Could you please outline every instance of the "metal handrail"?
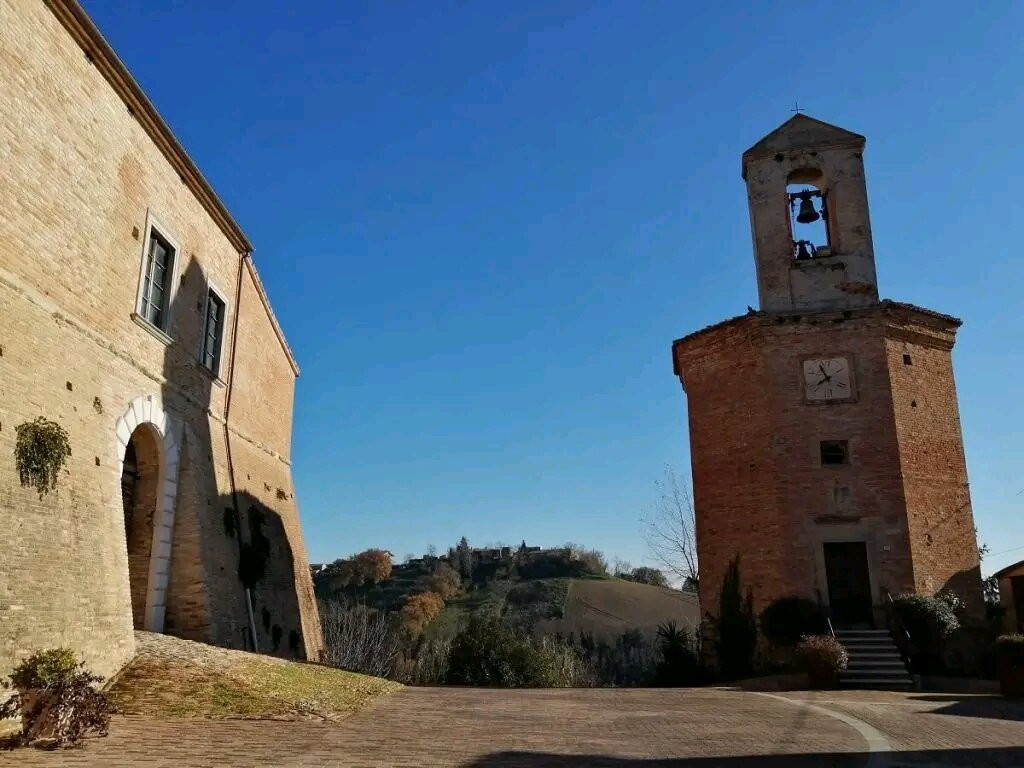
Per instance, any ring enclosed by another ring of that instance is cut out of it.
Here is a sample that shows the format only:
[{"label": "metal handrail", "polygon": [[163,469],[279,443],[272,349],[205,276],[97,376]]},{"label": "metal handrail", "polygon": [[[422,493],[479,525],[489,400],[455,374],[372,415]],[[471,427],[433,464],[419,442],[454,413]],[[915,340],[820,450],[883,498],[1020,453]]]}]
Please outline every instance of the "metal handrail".
[{"label": "metal handrail", "polygon": [[830,617],[826,616],[826,619],[829,631],[834,640],[836,636]]},{"label": "metal handrail", "polygon": [[887,609],[886,613],[889,618],[890,625],[896,624],[909,643],[911,640],[911,635],[899,617],[895,609],[895,603],[888,589],[884,590],[887,601]]}]

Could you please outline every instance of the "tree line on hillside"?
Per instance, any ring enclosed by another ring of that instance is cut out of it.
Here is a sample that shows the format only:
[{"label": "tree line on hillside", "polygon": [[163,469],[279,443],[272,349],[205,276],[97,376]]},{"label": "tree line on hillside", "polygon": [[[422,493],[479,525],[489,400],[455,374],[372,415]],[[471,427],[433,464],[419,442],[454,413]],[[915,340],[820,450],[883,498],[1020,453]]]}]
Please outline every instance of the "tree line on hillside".
[{"label": "tree line on hillside", "polygon": [[[536,672],[493,683],[511,685],[522,679],[539,680],[555,669],[565,684],[629,685],[690,683],[703,675],[697,662],[700,640],[666,622],[655,639],[629,629],[616,638],[595,638],[585,633],[577,636],[536,638],[531,631],[536,622],[562,609],[558,594],[547,594],[552,579],[611,577],[669,589],[673,580],[694,591],[698,583],[693,510],[690,496],[671,468],[666,468],[664,479],[657,483],[657,504],[641,518],[650,552],[662,567],[634,567],[618,560],[612,567],[600,551],[572,544],[547,549],[525,545],[473,548],[464,535],[440,557],[432,545],[424,557],[407,556],[402,564],[393,564],[390,552],[374,548],[329,564],[315,576],[330,664],[416,683],[437,683],[489,678],[495,672],[465,671],[466,648],[476,648],[481,660],[506,654],[505,668],[515,659]],[[499,582],[528,582],[509,591],[494,622],[483,621],[474,608],[466,625],[438,628],[435,623],[450,601],[481,591]]]},{"label": "tree line on hillside", "polygon": [[[667,624],[659,638],[645,638],[637,631],[624,632],[620,638],[595,638],[588,634],[536,638],[532,630],[537,620],[560,615],[566,587],[556,588],[560,578],[619,578],[666,588],[669,581],[661,570],[618,563],[611,569],[602,552],[570,543],[550,549],[528,546],[473,548],[464,536],[445,554],[406,559],[406,563],[394,564],[388,551],[373,548],[329,564],[315,576],[329,664],[418,684],[438,684],[494,676],[492,672],[466,669],[467,648],[478,648],[482,665],[508,651],[508,675],[494,684],[508,685],[557,679],[572,685],[647,685],[679,679],[680,647],[695,655],[697,642]],[[505,616],[487,611],[471,611],[467,624],[438,629],[433,624],[450,601],[487,588],[502,581],[520,585],[503,591]]]}]

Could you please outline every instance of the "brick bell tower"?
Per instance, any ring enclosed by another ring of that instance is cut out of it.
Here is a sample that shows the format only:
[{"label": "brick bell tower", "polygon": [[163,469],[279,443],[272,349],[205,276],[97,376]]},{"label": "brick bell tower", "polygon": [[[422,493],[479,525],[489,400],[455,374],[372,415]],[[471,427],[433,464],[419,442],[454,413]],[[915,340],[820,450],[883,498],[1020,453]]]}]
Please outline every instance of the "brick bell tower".
[{"label": "brick bell tower", "polygon": [[959,319],[905,303],[879,299],[863,160],[865,137],[798,113],[742,154],[742,174],[747,187],[760,308],[698,331],[673,342],[674,371],[681,379],[687,398],[702,608],[714,614],[728,561],[739,554],[743,589],[752,588],[756,611],[781,596],[802,596],[822,602],[839,626],[883,625],[885,593],[957,591],[974,612],[982,608],[979,564],[951,357]]}]

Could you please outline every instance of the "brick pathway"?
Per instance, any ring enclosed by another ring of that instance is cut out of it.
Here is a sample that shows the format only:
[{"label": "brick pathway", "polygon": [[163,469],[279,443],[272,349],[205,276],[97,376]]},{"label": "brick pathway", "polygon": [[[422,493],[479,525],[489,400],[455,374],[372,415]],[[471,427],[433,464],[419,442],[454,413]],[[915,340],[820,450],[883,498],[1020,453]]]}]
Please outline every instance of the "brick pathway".
[{"label": "brick pathway", "polygon": [[[905,765],[956,766],[1024,766],[1024,705],[980,697],[845,692],[788,694],[775,696],[718,689],[505,691],[462,689],[406,689],[339,723],[201,720],[155,721],[138,718],[117,718],[108,739],[91,740],[84,749],[51,753],[28,750],[0,753],[0,764],[28,768],[61,766],[94,768],[236,766],[464,766],[468,768],[711,768],[785,768]],[[891,755],[872,755],[866,752],[871,739],[894,751]]]}]

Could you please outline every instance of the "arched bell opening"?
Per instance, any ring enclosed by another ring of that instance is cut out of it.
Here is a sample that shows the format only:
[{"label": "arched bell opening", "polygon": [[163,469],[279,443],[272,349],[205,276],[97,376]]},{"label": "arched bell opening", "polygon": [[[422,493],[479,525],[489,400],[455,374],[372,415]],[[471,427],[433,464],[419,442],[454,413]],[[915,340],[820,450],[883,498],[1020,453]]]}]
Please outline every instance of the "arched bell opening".
[{"label": "arched bell opening", "polygon": [[152,424],[142,423],[135,428],[125,449],[121,481],[121,488],[133,623],[134,629],[146,629],[146,611],[151,589],[150,579],[154,534],[163,475],[163,438]]},{"label": "arched bell opening", "polygon": [[793,259],[802,261],[831,255],[832,247],[829,219],[829,200],[822,173],[815,169],[803,168],[792,171],[787,177],[786,193],[789,210],[789,222],[793,247]]}]

